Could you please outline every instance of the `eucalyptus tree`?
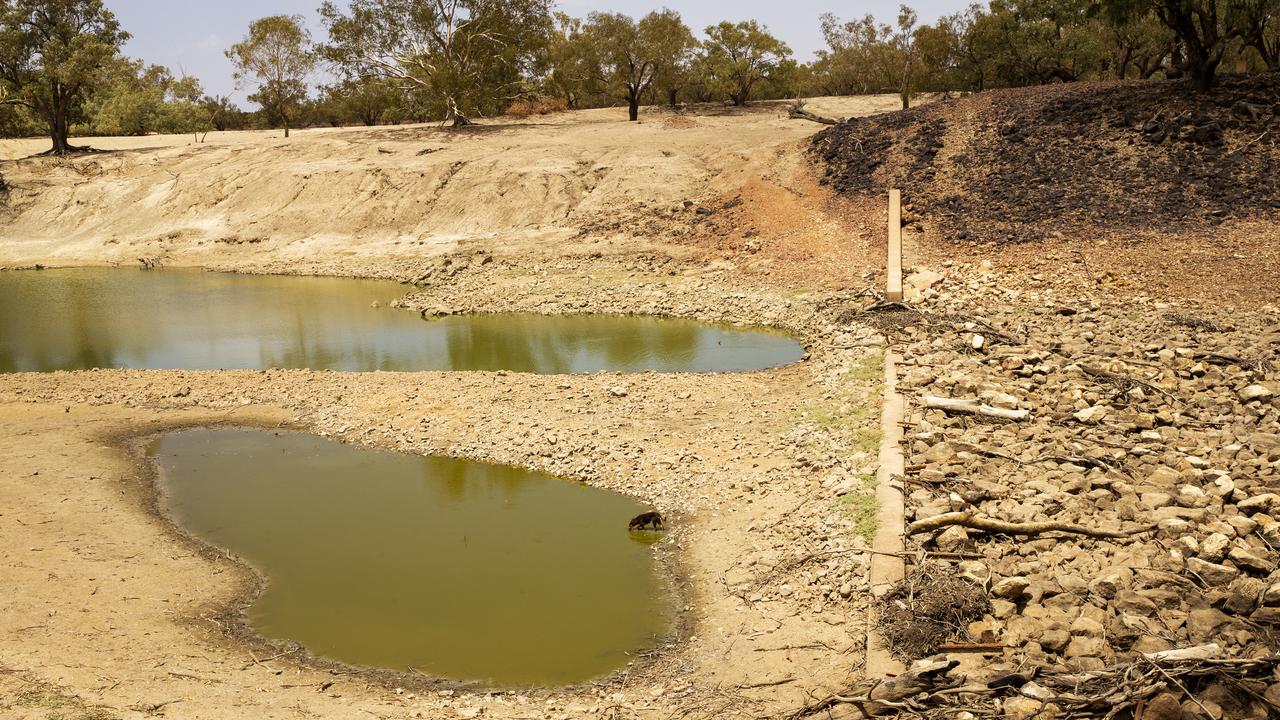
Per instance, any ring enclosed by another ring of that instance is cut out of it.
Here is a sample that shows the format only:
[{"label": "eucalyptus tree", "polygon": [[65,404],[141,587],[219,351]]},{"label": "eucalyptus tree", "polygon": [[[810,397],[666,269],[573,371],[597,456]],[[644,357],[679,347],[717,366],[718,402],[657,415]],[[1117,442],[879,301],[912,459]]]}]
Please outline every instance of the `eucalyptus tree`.
[{"label": "eucalyptus tree", "polygon": [[307,79],[314,70],[316,61],[311,38],[301,15],[277,15],[257,19],[250,24],[248,35],[225,52],[235,68],[234,76],[239,87],[256,86],[257,90],[248,98],[260,105],[271,122],[283,124],[285,137],[289,137],[291,120],[297,116],[300,105],[307,98]]},{"label": "eucalyptus tree", "polygon": [[1273,72],[1280,71],[1280,0],[1236,0],[1231,19],[1232,24],[1237,28],[1243,45],[1256,51],[1267,69]]},{"label": "eucalyptus tree", "polygon": [[629,121],[637,121],[641,99],[661,74],[667,72],[669,81],[674,82],[680,64],[686,62],[695,41],[692,34],[676,12],[665,10],[650,13],[638,21],[620,13],[591,13],[582,28],[581,34],[595,79],[607,94],[627,102]]},{"label": "eucalyptus tree", "polygon": [[116,56],[129,36],[101,0],[0,0],[0,104],[24,107],[45,122],[52,144],[49,154],[59,155],[84,150],[69,145],[69,127],[81,110],[88,94],[103,78],[103,70]]},{"label": "eucalyptus tree", "polygon": [[747,104],[756,85],[773,77],[790,66],[791,50],[785,43],[768,33],[766,29],[753,20],[736,23],[725,21],[705,29],[707,37],[703,44],[704,52],[700,62],[707,73],[737,107]]},{"label": "eucalyptus tree", "polygon": [[[1151,13],[1177,37],[1178,70],[1184,69],[1198,91],[1208,91],[1213,87],[1219,67],[1240,40],[1251,45],[1250,39],[1259,37],[1254,32],[1260,28],[1265,38],[1268,23],[1274,32],[1276,15],[1280,8],[1278,0],[1097,0],[1099,9],[1103,10],[1108,21],[1117,25]],[[1271,48],[1280,49],[1279,41]],[[1267,49],[1264,41],[1262,51]]]},{"label": "eucalyptus tree", "polygon": [[552,23],[550,0],[350,0],[348,10],[329,0],[319,10],[330,37],[319,52],[342,76],[384,79],[405,90],[427,98],[431,108],[455,126],[470,125],[469,116],[498,113],[520,94],[526,77],[531,77],[550,40]]}]

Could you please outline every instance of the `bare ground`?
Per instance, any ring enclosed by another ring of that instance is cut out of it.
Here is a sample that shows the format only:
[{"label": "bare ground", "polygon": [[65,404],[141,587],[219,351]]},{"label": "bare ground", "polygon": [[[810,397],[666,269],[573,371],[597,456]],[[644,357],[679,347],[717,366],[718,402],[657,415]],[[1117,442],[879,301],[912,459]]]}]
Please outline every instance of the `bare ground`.
[{"label": "bare ground", "polygon": [[[658,116],[637,127],[600,112],[456,135],[428,127],[303,132],[290,141],[239,133],[196,146],[179,137],[93,141],[112,152],[63,160],[30,159],[4,163],[14,189],[0,236],[0,265],[136,263],[137,258],[244,271],[379,276],[418,281],[402,305],[432,311],[641,312],[787,327],[804,339],[812,355],[803,365],[750,374],[537,376],[501,373],[156,372],[100,371],[0,376],[0,584],[21,590],[0,600],[0,713],[20,718],[263,717],[752,717],[780,713],[859,674],[865,637],[866,555],[856,516],[836,495],[863,491],[862,477],[874,471],[879,345],[873,331],[838,328],[823,305],[828,294],[775,289],[740,278],[739,261],[769,273],[772,257],[719,258],[701,242],[692,219],[736,186],[805,182],[810,174],[791,149],[818,126],[786,120],[776,107]],[[542,691],[471,691],[423,678],[342,667],[296,654],[259,662],[280,652],[246,631],[240,611],[261,585],[251,568],[185,538],[157,513],[142,446],[149,435],[169,428],[224,423],[295,427],[357,443],[517,464],[628,492],[653,503],[675,521],[658,559],[679,579],[681,618],[677,635],[623,672],[585,687]],[[833,101],[844,113],[889,107],[887,98]],[[654,221],[683,232],[663,241],[631,228]],[[24,156],[39,145],[9,142],[0,152]]]},{"label": "bare ground", "polygon": [[[430,127],[306,131],[287,143],[268,134],[230,134],[198,146],[178,137],[96,141],[113,152],[71,159],[4,162],[14,189],[0,233],[0,265],[137,263],[137,258],[244,271],[380,276],[417,281],[403,305],[434,311],[643,312],[787,327],[804,338],[812,357],[789,369],[737,375],[529,376],[499,373],[89,372],[0,376],[0,584],[19,591],[0,595],[0,712],[19,718],[645,717],[774,717],[860,679],[868,595],[858,504],[874,471],[881,336],[845,316],[858,290],[880,280],[884,210],[876,199],[832,197],[804,156],[805,139],[820,126],[785,119],[777,106],[738,112],[656,113],[631,126],[602,110],[454,135]],[[244,565],[191,544],[154,513],[135,438],[170,427],[228,422],[296,427],[358,443],[520,464],[635,494],[677,519],[659,558],[681,580],[682,630],[658,654],[592,686],[535,692],[468,692],[419,678],[354,671],[293,655],[258,663],[276,653],[244,634],[236,613],[258,582]],[[982,315],[975,293],[989,292],[1007,313],[1044,313],[1048,304],[1104,297],[1122,312],[1127,298],[1148,297],[1142,306],[1196,313],[1207,304],[1249,307],[1247,325],[1266,326],[1277,273],[1272,223],[1254,223],[1237,237],[1210,232],[1139,244],[1073,236],[993,254],[934,233],[908,234],[913,263],[947,268],[950,304]],[[809,107],[831,116],[891,109],[896,98],[818,100]],[[5,142],[0,157],[26,156],[41,144]],[[1122,328],[1113,342],[1128,348],[1151,339]],[[929,348],[907,346],[909,363]],[[958,377],[955,393],[977,390]],[[921,473],[946,467],[925,459]]]}]

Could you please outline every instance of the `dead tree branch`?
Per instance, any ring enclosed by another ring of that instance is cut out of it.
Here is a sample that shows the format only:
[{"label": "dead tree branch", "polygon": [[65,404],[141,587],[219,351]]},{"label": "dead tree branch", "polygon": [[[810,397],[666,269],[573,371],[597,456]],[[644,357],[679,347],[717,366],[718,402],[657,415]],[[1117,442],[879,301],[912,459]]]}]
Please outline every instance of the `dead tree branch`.
[{"label": "dead tree branch", "polygon": [[802,100],[796,100],[789,105],[789,117],[792,119],[803,119],[826,125],[836,125],[844,122],[844,119],[839,119],[815,114],[809,111],[805,110],[805,102]]},{"label": "dead tree branch", "polygon": [[907,529],[907,535],[914,535],[951,526],[958,526],[987,532],[1011,535],[1036,535],[1048,532],[1062,532],[1082,535],[1097,538],[1124,538],[1153,531],[1155,527],[1149,526],[1127,531],[1111,531],[1088,528],[1071,523],[1053,521],[1020,523],[1001,521],[978,516],[973,511],[962,511],[943,514],[910,523]]},{"label": "dead tree branch", "polygon": [[1030,411],[1023,409],[1017,410],[991,407],[973,400],[954,399],[931,396],[925,396],[924,401],[925,407],[929,409],[938,409],[950,413],[979,415],[1014,421],[1026,420],[1030,415]]}]

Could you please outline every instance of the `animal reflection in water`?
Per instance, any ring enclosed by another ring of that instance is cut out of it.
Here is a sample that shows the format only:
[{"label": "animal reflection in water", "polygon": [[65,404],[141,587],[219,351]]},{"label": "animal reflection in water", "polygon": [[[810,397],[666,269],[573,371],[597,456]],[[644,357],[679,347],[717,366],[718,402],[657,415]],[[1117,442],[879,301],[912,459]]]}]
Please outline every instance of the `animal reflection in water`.
[{"label": "animal reflection in water", "polygon": [[664,529],[663,519],[660,513],[653,511],[639,514],[631,520],[628,525],[629,531],[643,530],[648,527],[655,531]]}]

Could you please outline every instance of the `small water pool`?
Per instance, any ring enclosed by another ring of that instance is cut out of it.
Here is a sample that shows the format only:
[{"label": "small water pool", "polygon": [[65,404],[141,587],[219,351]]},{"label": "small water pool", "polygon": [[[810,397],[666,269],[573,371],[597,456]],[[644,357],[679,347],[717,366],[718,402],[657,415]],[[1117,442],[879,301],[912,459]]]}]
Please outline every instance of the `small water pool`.
[{"label": "small water pool", "polygon": [[655,534],[628,532],[628,519],[648,509],[626,496],[515,468],[436,457],[421,457],[346,445],[307,434],[243,429],[196,429],[165,434],[152,445],[164,511],[181,529],[243,557],[268,579],[267,589],[248,609],[249,623],[267,638],[297,641],[317,656],[362,666],[426,672],[430,676],[502,686],[564,685],[585,681],[622,667],[639,651],[653,647],[671,629],[670,592],[648,545]]},{"label": "small water pool", "polygon": [[286,276],[258,276],[175,269],[158,270],[85,268],[0,272],[0,373],[108,368],[213,370],[287,368],[351,371],[506,371],[539,373],[628,372],[704,372],[760,370],[800,361],[805,351],[796,340],[782,333],[647,316],[502,314],[455,316],[426,321],[414,312],[389,306],[405,293],[405,286],[388,281]]}]

